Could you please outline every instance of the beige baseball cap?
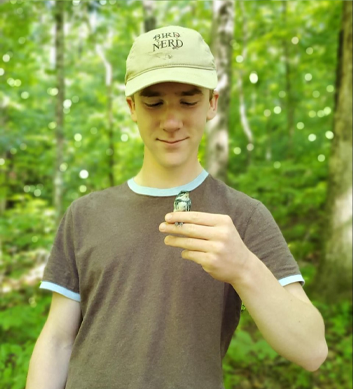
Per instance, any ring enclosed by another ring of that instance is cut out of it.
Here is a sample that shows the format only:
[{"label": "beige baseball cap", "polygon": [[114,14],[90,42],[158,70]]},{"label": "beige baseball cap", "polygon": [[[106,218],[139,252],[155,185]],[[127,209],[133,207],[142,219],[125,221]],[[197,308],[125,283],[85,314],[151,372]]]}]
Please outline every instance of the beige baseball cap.
[{"label": "beige baseball cap", "polygon": [[152,30],[137,37],[134,42],[126,61],[125,90],[126,97],[132,95],[136,92],[144,88],[157,83],[166,82],[177,82],[190,84],[210,89],[214,89],[217,85],[218,81],[214,58],[209,47],[200,34],[195,30],[178,26],[168,26],[161,28]]}]

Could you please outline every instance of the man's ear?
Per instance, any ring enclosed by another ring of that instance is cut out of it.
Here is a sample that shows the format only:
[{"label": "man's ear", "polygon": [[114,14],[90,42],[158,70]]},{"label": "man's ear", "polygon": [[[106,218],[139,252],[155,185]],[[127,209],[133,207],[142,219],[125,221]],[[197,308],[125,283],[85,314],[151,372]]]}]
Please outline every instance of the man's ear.
[{"label": "man's ear", "polygon": [[126,100],[128,104],[130,111],[132,120],[135,122],[137,122],[136,111],[135,103],[132,99],[131,97],[127,97]]},{"label": "man's ear", "polygon": [[219,92],[215,90],[213,94],[213,96],[209,103],[210,105],[207,114],[206,121],[208,121],[212,119],[216,116],[218,104]]}]

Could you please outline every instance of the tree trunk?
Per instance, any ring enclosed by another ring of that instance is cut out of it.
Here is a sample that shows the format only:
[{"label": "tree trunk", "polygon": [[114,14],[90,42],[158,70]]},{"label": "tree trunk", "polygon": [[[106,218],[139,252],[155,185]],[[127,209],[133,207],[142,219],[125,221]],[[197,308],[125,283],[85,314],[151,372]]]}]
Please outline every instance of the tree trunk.
[{"label": "tree trunk", "polygon": [[[240,117],[243,130],[248,142],[247,155],[247,167],[251,164],[252,147],[254,142],[253,138],[253,134],[247,117],[245,97],[243,87],[243,71],[240,69],[238,73],[238,86],[240,105]],[[246,65],[247,55],[247,49],[248,33],[247,20],[246,13],[243,1],[240,1],[239,4],[241,9],[242,17],[242,22],[243,44],[242,53],[243,61]]]},{"label": "tree trunk", "polygon": [[144,26],[144,32],[147,32],[151,30],[156,29],[155,5],[155,2],[151,0],[143,0],[143,4]]},{"label": "tree trunk", "polygon": [[217,88],[220,94],[218,105],[218,112],[215,118],[209,122],[206,128],[206,132],[207,136],[206,141],[206,164],[208,172],[217,178],[225,182],[227,181],[227,173],[229,149],[228,144],[228,135],[229,109],[231,85],[231,80],[232,46],[234,31],[234,11],[235,1],[213,1],[213,14],[212,35],[211,50],[215,57],[219,80]]},{"label": "tree trunk", "polygon": [[[5,150],[0,150],[0,159],[4,159],[5,164],[0,164],[0,216],[1,218],[6,209],[7,203],[7,194],[8,186],[7,184],[8,180],[9,164],[11,156],[10,152]],[[1,131],[0,136],[5,138],[5,127],[7,124],[7,105],[4,101],[2,105],[0,101],[0,127]]]},{"label": "tree trunk", "polygon": [[56,103],[56,128],[55,132],[56,144],[56,157],[54,171],[54,207],[56,214],[56,224],[58,226],[63,214],[63,207],[62,203],[63,195],[63,174],[60,169],[60,167],[63,162],[64,125],[64,121],[63,104],[65,96],[64,60],[64,9],[65,1],[56,1],[54,12],[55,14],[55,37],[56,65],[57,87],[58,91]]},{"label": "tree trunk", "polygon": [[317,276],[317,290],[326,301],[337,301],[337,299],[351,297],[352,287],[352,3],[344,1],[343,6],[342,28],[340,36],[336,85],[336,102],[334,118],[334,136],[329,163],[329,178],[328,183],[326,237],[324,247],[324,255]]},{"label": "tree trunk", "polygon": [[85,15],[83,18],[85,21],[89,31],[90,40],[92,41],[95,46],[95,50],[98,55],[104,64],[105,70],[106,98],[106,113],[107,117],[106,126],[106,131],[108,139],[107,157],[109,186],[112,187],[115,185],[114,172],[115,160],[115,156],[118,152],[114,142],[114,132],[113,109],[113,73],[112,64],[108,60],[101,45],[96,42],[97,14],[97,5],[95,4],[91,7],[88,3],[85,9]]},{"label": "tree trunk", "polygon": [[[11,159],[12,155],[9,151],[0,151],[0,158],[5,160],[5,165],[0,165],[0,218],[3,218],[7,205],[7,198],[9,175],[11,167]],[[0,286],[2,283],[3,273],[2,275],[1,266],[3,262],[2,238],[0,233]],[[0,105],[0,111],[3,115],[3,117],[0,116],[0,128],[5,129],[5,107],[3,110]],[[1,294],[1,289],[0,292]]]},{"label": "tree trunk", "polygon": [[111,63],[107,60],[103,50],[100,45],[96,44],[96,51],[99,56],[104,64],[105,68],[106,76],[106,91],[107,113],[107,132],[109,145],[108,150],[109,182],[110,187],[113,187],[115,185],[114,176],[114,170],[115,160],[114,156],[116,153],[114,142],[113,114],[113,96],[112,92],[113,78],[113,72]]},{"label": "tree trunk", "polygon": [[[295,104],[292,96],[291,73],[290,59],[289,48],[289,44],[286,36],[282,43],[284,55],[285,68],[286,80],[285,79],[286,87],[286,104],[287,126],[288,144],[287,153],[287,157],[291,157],[293,154],[293,147],[294,125]],[[286,29],[287,22],[287,1],[282,1],[282,10],[283,24]]]}]

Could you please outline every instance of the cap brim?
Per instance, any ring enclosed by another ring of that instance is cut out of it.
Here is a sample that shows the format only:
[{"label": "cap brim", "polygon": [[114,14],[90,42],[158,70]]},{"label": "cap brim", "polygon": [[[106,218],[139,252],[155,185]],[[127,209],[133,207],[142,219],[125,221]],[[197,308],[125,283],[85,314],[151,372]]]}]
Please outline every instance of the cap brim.
[{"label": "cap brim", "polygon": [[173,68],[168,68],[152,70],[142,74],[128,81],[125,88],[125,96],[127,97],[142,89],[155,84],[165,82],[176,82],[189,84],[211,89],[216,88],[218,82],[216,70],[208,70],[196,68],[187,68],[183,67],[177,68]]}]

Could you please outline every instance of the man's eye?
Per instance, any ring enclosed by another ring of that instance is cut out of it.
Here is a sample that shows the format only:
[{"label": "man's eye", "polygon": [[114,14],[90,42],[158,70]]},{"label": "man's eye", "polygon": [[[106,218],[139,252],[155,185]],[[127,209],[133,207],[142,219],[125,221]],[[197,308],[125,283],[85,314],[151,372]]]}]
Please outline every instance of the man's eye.
[{"label": "man's eye", "polygon": [[146,103],[144,104],[148,107],[155,107],[161,104],[160,101],[159,103],[152,104],[148,104]]},{"label": "man's eye", "polygon": [[182,104],[184,104],[188,106],[192,106],[197,104],[197,102],[192,103],[186,102],[182,102]]},{"label": "man's eye", "polygon": [[[162,104],[162,102],[157,102],[159,103],[150,104],[146,103],[144,104],[148,107],[156,107]],[[189,106],[193,106],[197,104],[197,102],[192,103],[188,102],[180,102],[183,104]]]}]

